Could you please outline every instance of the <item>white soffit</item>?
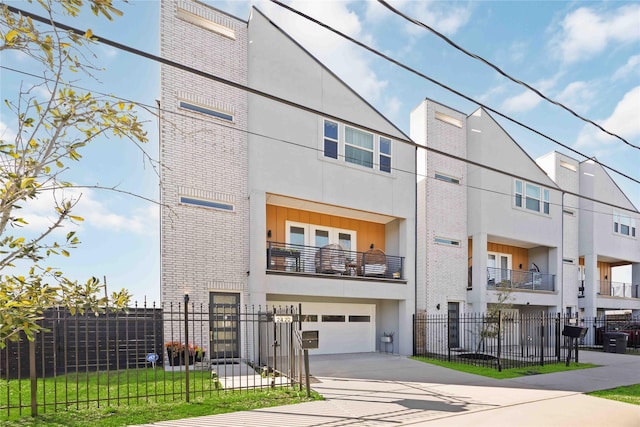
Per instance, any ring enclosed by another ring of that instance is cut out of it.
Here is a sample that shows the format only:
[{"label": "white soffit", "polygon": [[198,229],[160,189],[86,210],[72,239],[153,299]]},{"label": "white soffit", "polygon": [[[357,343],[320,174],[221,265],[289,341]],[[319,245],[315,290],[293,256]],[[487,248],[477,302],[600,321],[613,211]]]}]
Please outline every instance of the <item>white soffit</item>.
[{"label": "white soffit", "polygon": [[346,208],[295,198],[272,194],[267,194],[266,199],[267,204],[284,207],[291,208],[337,216],[354,219],[378,223],[387,224],[397,218],[382,214]]}]

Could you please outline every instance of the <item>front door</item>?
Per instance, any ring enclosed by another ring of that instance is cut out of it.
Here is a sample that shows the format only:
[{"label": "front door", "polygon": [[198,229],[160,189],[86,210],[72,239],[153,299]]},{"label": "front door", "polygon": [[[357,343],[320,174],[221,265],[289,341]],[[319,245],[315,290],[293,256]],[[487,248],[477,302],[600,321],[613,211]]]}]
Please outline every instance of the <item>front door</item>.
[{"label": "front door", "polygon": [[449,331],[448,336],[449,348],[456,348],[460,347],[459,332],[459,302],[448,302],[448,321]]},{"label": "front door", "polygon": [[239,316],[240,304],[240,294],[234,293],[222,293],[214,292],[210,294],[210,337],[211,359],[216,360],[232,358],[238,358],[240,355],[239,347],[240,339]]}]

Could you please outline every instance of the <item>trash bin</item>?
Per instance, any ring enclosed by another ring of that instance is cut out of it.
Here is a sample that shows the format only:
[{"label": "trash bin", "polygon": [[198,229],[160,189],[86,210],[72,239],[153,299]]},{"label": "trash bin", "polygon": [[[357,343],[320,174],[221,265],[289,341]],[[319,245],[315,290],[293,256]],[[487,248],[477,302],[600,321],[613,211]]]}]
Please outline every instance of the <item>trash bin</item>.
[{"label": "trash bin", "polygon": [[628,334],[621,332],[605,332],[604,335],[603,346],[605,352],[613,353],[617,353],[624,354],[626,351],[628,338]]}]

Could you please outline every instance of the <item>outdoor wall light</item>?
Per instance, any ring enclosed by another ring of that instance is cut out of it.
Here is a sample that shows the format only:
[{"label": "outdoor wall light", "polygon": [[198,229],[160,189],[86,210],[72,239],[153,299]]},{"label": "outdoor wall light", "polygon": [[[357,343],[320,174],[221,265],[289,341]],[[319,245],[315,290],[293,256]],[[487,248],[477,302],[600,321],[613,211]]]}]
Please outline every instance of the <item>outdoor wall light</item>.
[{"label": "outdoor wall light", "polygon": [[272,237],[272,231],[269,229],[267,232],[267,237],[270,238]]},{"label": "outdoor wall light", "polygon": [[437,310],[441,310],[440,309],[441,306],[439,302],[436,306]]},{"label": "outdoor wall light", "polygon": [[184,295],[184,302],[186,305],[189,301],[189,295],[190,294],[186,293]]}]

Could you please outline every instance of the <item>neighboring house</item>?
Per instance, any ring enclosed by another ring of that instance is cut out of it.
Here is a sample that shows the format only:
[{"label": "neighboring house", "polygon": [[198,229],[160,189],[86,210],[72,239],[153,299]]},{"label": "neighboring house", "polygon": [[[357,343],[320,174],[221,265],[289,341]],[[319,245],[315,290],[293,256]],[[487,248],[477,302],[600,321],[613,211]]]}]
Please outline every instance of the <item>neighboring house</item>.
[{"label": "neighboring house", "polygon": [[[417,311],[431,313],[446,309],[453,316],[462,311],[481,313],[504,297],[519,314],[544,312],[593,317],[604,314],[604,310],[623,309],[640,313],[640,241],[636,227],[640,219],[637,210],[601,167],[592,161],[579,162],[554,151],[534,162],[485,110],[479,109],[469,116],[432,101],[426,100],[411,113],[411,135],[416,142],[429,148],[418,151],[417,274]],[[611,283],[611,267],[632,265],[632,283]],[[566,192],[610,203],[627,209],[618,210]],[[449,154],[468,160],[469,164],[450,158]]]},{"label": "neighboring house", "polygon": [[[259,11],[253,9],[248,23],[194,1],[162,1],[161,52],[163,57],[307,107],[300,109],[162,65],[162,106],[163,112],[161,135],[162,184],[162,211],[161,242],[163,303],[181,302],[186,292],[193,303],[268,306],[301,305],[306,321],[302,329],[319,330],[320,348],[315,353],[365,352],[379,350],[412,353],[412,318],[415,306],[415,148],[409,138]],[[229,327],[228,336],[234,337],[223,349],[211,348],[213,358],[222,349],[241,358],[251,345],[236,323]],[[379,342],[384,332],[395,332],[393,348]]]}]

